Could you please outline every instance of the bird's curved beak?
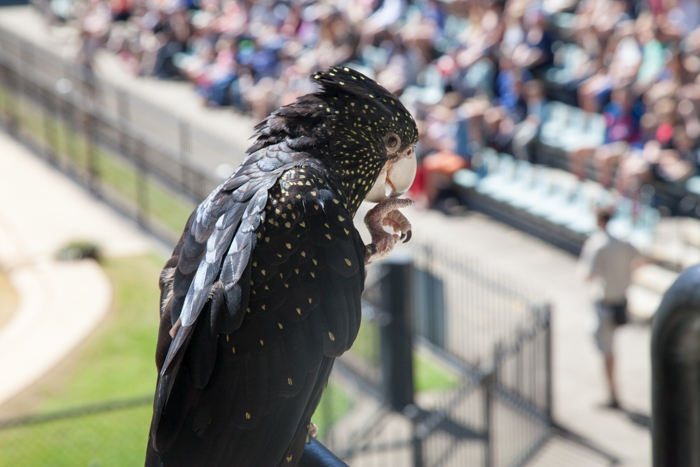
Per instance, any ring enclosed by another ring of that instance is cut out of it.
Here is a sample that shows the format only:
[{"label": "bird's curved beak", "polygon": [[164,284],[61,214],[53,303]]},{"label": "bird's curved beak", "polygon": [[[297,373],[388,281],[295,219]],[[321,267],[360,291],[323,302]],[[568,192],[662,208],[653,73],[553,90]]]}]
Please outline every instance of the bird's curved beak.
[{"label": "bird's curved beak", "polygon": [[386,164],[380,173],[374,185],[365,198],[365,201],[377,203],[387,198],[394,198],[403,195],[411,186],[415,177],[417,169],[417,161],[414,149],[410,147],[404,154],[397,159]]}]

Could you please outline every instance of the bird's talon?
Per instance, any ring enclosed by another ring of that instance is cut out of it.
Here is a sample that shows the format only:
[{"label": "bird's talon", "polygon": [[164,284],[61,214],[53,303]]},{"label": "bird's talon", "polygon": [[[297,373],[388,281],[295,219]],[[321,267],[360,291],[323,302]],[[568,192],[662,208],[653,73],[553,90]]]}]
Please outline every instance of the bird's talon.
[{"label": "bird's talon", "polygon": [[404,236],[405,236],[405,240],[404,238],[403,243],[405,243],[409,242],[412,237],[412,230],[408,230]]},{"label": "bird's talon", "polygon": [[[369,211],[365,218],[365,222],[372,237],[373,252],[366,248],[365,257],[365,264],[369,264],[374,261],[387,257],[391,252],[397,242],[403,240],[411,229],[410,223],[406,218],[399,210],[400,208],[407,207],[413,204],[411,200],[399,198],[390,198],[382,201]],[[394,230],[393,234],[384,230],[384,226],[389,226]]]},{"label": "bird's talon", "polygon": [[308,431],[308,435],[313,438],[314,438],[317,436],[318,430],[318,426],[311,422]]}]

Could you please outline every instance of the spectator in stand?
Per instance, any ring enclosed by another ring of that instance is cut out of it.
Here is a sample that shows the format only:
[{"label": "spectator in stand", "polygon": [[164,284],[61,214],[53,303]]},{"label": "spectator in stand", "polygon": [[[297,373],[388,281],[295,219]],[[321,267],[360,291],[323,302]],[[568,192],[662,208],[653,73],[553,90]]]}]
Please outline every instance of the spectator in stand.
[{"label": "spectator in stand", "polygon": [[605,137],[603,146],[595,148],[584,148],[574,151],[569,155],[572,172],[582,180],[586,177],[586,162],[592,157],[596,167],[598,181],[607,188],[612,187],[613,174],[618,162],[627,153],[628,144],[637,140],[638,121],[633,110],[633,99],[630,87],[617,87],[611,94],[611,99],[602,112],[605,120]]},{"label": "spectator in stand", "polygon": [[533,80],[524,84],[524,89],[527,111],[527,116],[519,123],[514,127],[512,145],[513,153],[516,158],[533,162],[534,158],[530,150],[530,146],[536,138],[539,132],[543,118],[545,102],[546,103],[543,85],[541,81]]},{"label": "spectator in stand", "polygon": [[544,17],[541,11],[531,8],[526,13],[523,20],[524,30],[524,39],[513,51],[513,59],[515,63],[519,68],[526,69],[533,75],[539,78],[544,75],[544,71],[553,65],[552,40],[551,33],[544,28]]},{"label": "spectator in stand", "polygon": [[[555,28],[547,4],[527,0],[442,2],[434,0],[366,0],[357,2],[286,0],[91,0],[70,8],[60,7],[62,0],[53,0],[41,8],[50,16],[57,10],[77,16],[82,44],[78,60],[91,68],[97,49],[104,46],[118,54],[136,74],[189,80],[208,106],[232,105],[261,119],[276,107],[314,89],[307,77],[314,70],[345,62],[373,77],[402,98],[430,134],[423,139],[424,154],[452,152],[467,164],[477,147],[485,145],[532,160],[529,150],[538,137],[546,94],[579,105],[588,114],[603,112],[606,124],[604,146],[571,150],[571,170],[583,180],[587,163],[593,160],[599,182],[633,197],[641,184],[653,179],[667,183],[679,183],[696,171],[695,147],[700,136],[700,8],[695,0],[633,2],[625,0],[580,0],[576,5],[570,30]],[[547,86],[556,51],[557,65],[567,67],[559,86],[567,96],[555,96]],[[438,170],[424,178],[432,202],[450,172]],[[647,126],[640,131],[639,119],[645,113]]]}]

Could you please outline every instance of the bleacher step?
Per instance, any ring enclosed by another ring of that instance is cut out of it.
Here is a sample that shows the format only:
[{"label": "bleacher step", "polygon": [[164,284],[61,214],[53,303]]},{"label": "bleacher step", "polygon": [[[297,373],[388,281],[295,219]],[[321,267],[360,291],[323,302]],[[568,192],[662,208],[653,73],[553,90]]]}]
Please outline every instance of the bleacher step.
[{"label": "bleacher step", "polygon": [[633,271],[632,278],[633,283],[652,291],[662,295],[664,294],[677,278],[679,274],[656,264],[650,263],[639,267]]},{"label": "bleacher step", "polygon": [[661,302],[662,295],[641,285],[632,283],[627,292],[628,306],[628,311],[633,319],[644,322],[648,322],[652,318]]},{"label": "bleacher step", "polygon": [[679,242],[675,241],[669,242],[657,242],[649,247],[645,253],[654,261],[674,270],[680,271],[697,264],[700,263],[700,248]]},{"label": "bleacher step", "polygon": [[681,226],[681,232],[682,236],[686,243],[696,247],[700,247],[700,219],[697,219],[688,217],[683,219]]}]

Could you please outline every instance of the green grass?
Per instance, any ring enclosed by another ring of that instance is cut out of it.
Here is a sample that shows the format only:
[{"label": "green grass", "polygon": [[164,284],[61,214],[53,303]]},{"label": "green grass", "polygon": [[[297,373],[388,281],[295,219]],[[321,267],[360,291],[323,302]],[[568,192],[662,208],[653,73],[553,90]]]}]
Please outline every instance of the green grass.
[{"label": "green grass", "polygon": [[186,201],[169,191],[162,184],[150,179],[147,185],[148,191],[148,195],[149,211],[167,228],[178,235],[182,232],[187,220],[195,207],[194,203]]},{"label": "green grass", "polygon": [[[414,372],[414,386],[416,392],[426,391],[438,389],[449,389],[457,386],[460,381],[459,375],[448,368],[427,352],[416,350],[413,358]],[[379,325],[374,321],[363,321],[359,332],[351,351],[362,358],[370,365],[376,367],[380,366],[380,332]]]},{"label": "green grass", "polygon": [[351,351],[364,359],[369,364],[376,367],[380,365],[380,329],[378,324],[374,321],[369,321],[363,320],[359,331],[355,341],[352,346]]},{"label": "green grass", "polygon": [[64,407],[89,401],[122,398],[152,393],[155,387],[156,373],[154,360],[155,344],[159,322],[158,303],[159,299],[158,278],[164,261],[153,255],[128,258],[110,258],[103,260],[101,264],[112,282],[114,289],[114,303],[115,311],[81,349],[74,363],[75,367],[73,376],[45,402],[44,408]]},{"label": "green grass", "polygon": [[42,467],[81,467],[136,466],[143,465],[147,440],[147,432],[151,415],[151,409],[149,405],[120,411],[104,413],[77,418],[0,431],[0,465],[5,466]]},{"label": "green grass", "polygon": [[[154,356],[158,324],[158,277],[164,261],[153,254],[128,258],[108,258],[101,262],[114,287],[114,311],[100,327],[57,372],[23,395],[19,403],[26,405],[29,399],[33,413],[49,413],[107,400],[121,399],[152,394],[155,388],[156,376]],[[129,409],[91,415],[4,430],[0,431],[0,466],[44,467],[105,466],[128,466],[142,464],[151,414],[151,407],[147,405]],[[352,406],[351,398],[344,389],[331,383],[326,390],[313,420],[319,426],[321,435]]]},{"label": "green grass", "polygon": [[[114,399],[120,399],[154,393],[156,372],[153,358],[158,325],[158,307],[159,295],[157,283],[163,260],[151,255],[128,258],[105,259],[102,264],[114,287],[114,311],[100,327],[58,371],[60,375],[54,374],[21,397],[34,401],[34,413],[44,413],[67,409],[88,403]],[[151,411],[149,405],[133,408],[0,431],[0,465],[69,467],[76,466],[118,466],[137,465],[143,462]]]},{"label": "green grass", "polygon": [[352,408],[352,400],[347,392],[341,387],[331,382],[327,387],[315,412],[312,418],[312,422],[318,426],[318,436],[321,440],[328,430],[337,421]]},{"label": "green grass", "polygon": [[459,374],[449,369],[435,358],[426,352],[420,351],[414,352],[413,362],[414,368],[414,388],[417,393],[424,391],[452,389],[458,386],[461,380]]}]

